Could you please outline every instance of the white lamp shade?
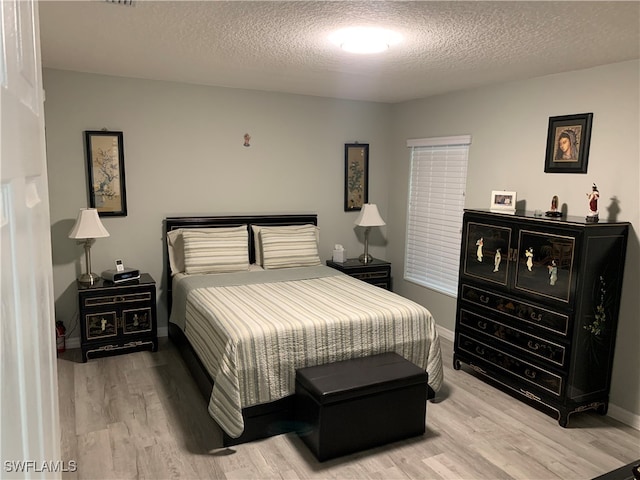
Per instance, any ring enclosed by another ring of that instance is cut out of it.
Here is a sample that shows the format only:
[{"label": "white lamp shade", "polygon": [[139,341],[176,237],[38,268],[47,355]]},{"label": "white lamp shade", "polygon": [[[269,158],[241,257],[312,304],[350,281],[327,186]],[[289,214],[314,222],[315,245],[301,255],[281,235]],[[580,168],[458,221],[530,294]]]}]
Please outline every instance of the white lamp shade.
[{"label": "white lamp shade", "polygon": [[381,217],[375,204],[364,204],[362,208],[358,217],[355,222],[355,225],[363,227],[380,226],[386,225],[384,221]]},{"label": "white lamp shade", "polygon": [[81,209],[79,213],[75,224],[69,234],[69,238],[82,239],[108,237],[110,235],[101,222],[99,218],[97,210],[94,208],[87,208],[85,209]]}]

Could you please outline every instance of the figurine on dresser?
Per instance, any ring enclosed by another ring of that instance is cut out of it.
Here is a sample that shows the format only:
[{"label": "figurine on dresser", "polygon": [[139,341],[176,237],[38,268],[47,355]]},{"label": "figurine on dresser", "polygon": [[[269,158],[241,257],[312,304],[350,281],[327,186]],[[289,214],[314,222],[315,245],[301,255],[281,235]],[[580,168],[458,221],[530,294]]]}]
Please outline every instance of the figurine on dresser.
[{"label": "figurine on dresser", "polygon": [[586,218],[587,221],[596,222],[598,221],[599,214],[598,213],[598,206],[599,192],[597,187],[595,183],[593,183],[592,190],[590,193],[587,193],[589,209],[589,212]]},{"label": "figurine on dresser", "polygon": [[552,196],[551,207],[545,214],[546,216],[551,217],[558,217],[562,216],[562,212],[558,210],[558,204],[559,200],[557,195]]}]

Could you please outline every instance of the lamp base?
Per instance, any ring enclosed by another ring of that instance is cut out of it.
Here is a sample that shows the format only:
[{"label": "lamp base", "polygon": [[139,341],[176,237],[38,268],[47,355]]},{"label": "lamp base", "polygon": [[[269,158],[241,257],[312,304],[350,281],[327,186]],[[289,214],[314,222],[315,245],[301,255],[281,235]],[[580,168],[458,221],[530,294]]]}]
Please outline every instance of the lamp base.
[{"label": "lamp base", "polygon": [[85,285],[94,285],[101,277],[94,273],[82,273],[78,278],[78,282]]},{"label": "lamp base", "polygon": [[361,254],[359,257],[359,259],[360,263],[367,264],[372,262],[373,261],[373,257],[369,254]]}]

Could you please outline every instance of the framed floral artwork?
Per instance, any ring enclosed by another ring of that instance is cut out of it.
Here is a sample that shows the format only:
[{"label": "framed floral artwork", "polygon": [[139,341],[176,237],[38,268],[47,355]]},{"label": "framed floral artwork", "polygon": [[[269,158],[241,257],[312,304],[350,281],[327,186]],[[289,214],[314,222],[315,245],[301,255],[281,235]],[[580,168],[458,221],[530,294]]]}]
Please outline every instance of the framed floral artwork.
[{"label": "framed floral artwork", "polygon": [[353,144],[345,144],[345,183],[344,206],[344,211],[360,211],[364,203],[368,203],[368,172],[369,150],[369,144],[351,143]]},{"label": "framed floral artwork", "polygon": [[123,141],[123,132],[102,130],[100,131],[85,131],[85,144],[86,150],[90,208],[97,208],[99,216],[126,216],[127,212]]}]

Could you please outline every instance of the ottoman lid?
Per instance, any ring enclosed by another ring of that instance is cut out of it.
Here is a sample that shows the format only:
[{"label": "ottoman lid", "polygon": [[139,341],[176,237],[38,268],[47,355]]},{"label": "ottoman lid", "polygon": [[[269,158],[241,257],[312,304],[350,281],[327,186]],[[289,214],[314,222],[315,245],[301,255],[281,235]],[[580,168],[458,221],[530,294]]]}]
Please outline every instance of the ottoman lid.
[{"label": "ottoman lid", "polygon": [[296,382],[307,390],[321,404],[331,403],[375,393],[423,383],[426,393],[428,376],[427,372],[396,353],[391,352],[365,357],[352,359],[323,365],[301,368],[296,371]]}]

